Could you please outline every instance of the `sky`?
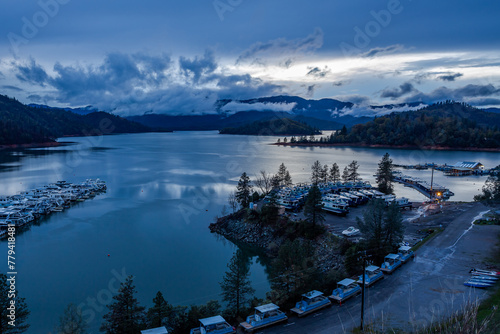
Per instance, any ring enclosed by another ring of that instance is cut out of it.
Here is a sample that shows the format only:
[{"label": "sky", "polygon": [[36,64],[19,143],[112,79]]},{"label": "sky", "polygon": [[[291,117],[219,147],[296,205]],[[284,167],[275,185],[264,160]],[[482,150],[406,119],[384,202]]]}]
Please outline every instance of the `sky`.
[{"label": "sky", "polygon": [[[182,1],[164,0],[22,0],[3,0],[0,4],[0,94],[16,97],[21,102],[73,107],[92,106],[124,116],[148,113],[185,114],[216,113],[214,106],[218,99],[238,100],[277,95],[294,95],[310,99],[332,98],[352,102],[360,106],[415,102],[431,103],[448,99],[465,102],[480,107],[500,107],[500,2],[493,0],[430,1],[426,0],[364,0],[350,1],[328,0],[186,0]],[[284,110],[288,106],[274,105],[269,109]]]}]

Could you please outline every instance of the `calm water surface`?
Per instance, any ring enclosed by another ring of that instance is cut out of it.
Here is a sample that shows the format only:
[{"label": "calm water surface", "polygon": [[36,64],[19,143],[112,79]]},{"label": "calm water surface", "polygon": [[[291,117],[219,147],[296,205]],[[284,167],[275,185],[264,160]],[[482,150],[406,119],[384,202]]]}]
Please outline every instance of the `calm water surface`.
[{"label": "calm water surface", "polygon": [[[31,333],[52,333],[65,306],[71,302],[81,306],[93,333],[97,333],[105,307],[118,285],[117,280],[125,274],[134,276],[140,302],[147,307],[159,289],[170,303],[187,305],[203,303],[211,299],[220,299],[219,282],[236,247],[210,233],[207,227],[222,210],[242,171],[255,175],[262,169],[275,173],[281,161],[286,164],[295,182],[306,182],[310,174],[310,166],[316,159],[329,165],[336,161],[341,169],[355,158],[361,166],[360,175],[373,183],[377,163],[387,150],[396,163],[407,164],[430,162],[453,164],[458,161],[479,161],[489,168],[499,164],[499,153],[444,152],[351,148],[299,148],[270,146],[276,137],[221,136],[214,132],[180,132],[157,134],[141,134],[71,139],[76,145],[55,148],[0,153],[0,195],[9,195],[60,180],[80,182],[88,178],[101,178],[109,184],[107,193],[51,216],[16,237],[17,285],[21,295],[26,297],[30,310]],[[484,183],[485,177],[447,178],[435,171],[435,180],[455,192],[454,200],[471,200]],[[263,297],[269,286],[263,265],[254,256],[251,277],[257,296]],[[412,201],[421,201],[425,198],[414,190],[397,186],[397,195],[409,197]],[[0,272],[6,272],[6,242],[0,242]],[[430,180],[430,171],[404,171],[409,174]]]}]

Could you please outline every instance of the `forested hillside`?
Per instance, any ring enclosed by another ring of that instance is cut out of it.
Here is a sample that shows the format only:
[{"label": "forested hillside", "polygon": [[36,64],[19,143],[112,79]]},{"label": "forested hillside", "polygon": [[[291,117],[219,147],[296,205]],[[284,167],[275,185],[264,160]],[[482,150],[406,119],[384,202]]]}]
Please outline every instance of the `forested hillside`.
[{"label": "forested hillside", "polygon": [[0,95],[0,145],[8,145],[50,142],[55,140],[55,138],[66,136],[79,136],[96,135],[116,133],[127,133],[148,132],[152,129],[145,126],[105,112],[95,112],[85,115],[80,115],[64,110],[35,108],[27,106],[14,99]]}]

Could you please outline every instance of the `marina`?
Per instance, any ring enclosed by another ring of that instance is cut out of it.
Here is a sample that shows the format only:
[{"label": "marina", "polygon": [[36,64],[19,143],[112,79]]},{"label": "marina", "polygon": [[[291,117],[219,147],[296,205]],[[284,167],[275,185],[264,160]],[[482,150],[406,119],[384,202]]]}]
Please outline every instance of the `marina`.
[{"label": "marina", "polygon": [[106,191],[107,187],[105,182],[98,179],[94,180],[88,178],[86,181],[78,184],[69,183],[65,181],[61,181],[28,191],[24,191],[17,195],[2,197],[0,211],[0,237],[6,236],[8,226],[22,227],[54,212],[61,212],[70,207],[72,203],[84,201]]}]

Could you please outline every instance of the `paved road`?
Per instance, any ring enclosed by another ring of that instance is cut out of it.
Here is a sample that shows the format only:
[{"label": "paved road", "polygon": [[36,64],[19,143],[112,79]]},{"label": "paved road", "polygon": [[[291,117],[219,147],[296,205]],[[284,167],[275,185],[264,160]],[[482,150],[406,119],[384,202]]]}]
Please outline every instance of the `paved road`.
[{"label": "paved road", "polygon": [[[466,208],[458,217],[451,221],[444,231],[417,251],[415,260],[404,265],[394,273],[367,290],[365,318],[366,323],[372,323],[377,327],[406,329],[419,328],[432,322],[438,318],[458,310],[468,301],[473,301],[484,296],[485,291],[468,288],[463,285],[470,268],[482,265],[482,260],[489,255],[489,250],[497,243],[500,226],[475,226],[469,229],[475,217],[489,209],[478,203]],[[302,319],[291,317],[288,323],[263,330],[255,333],[344,333],[359,325],[361,297],[358,296],[341,306],[335,305],[330,308],[321,310]]]}]

